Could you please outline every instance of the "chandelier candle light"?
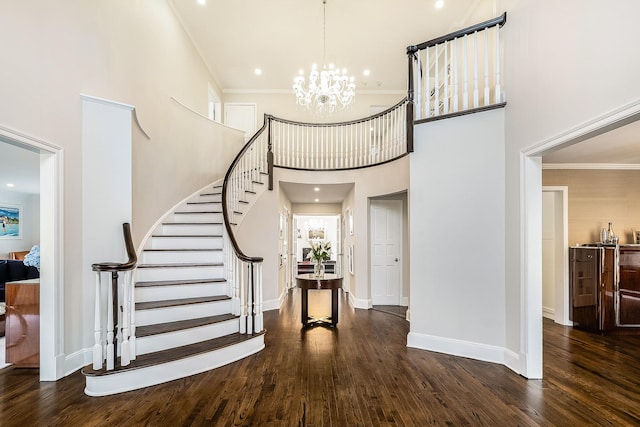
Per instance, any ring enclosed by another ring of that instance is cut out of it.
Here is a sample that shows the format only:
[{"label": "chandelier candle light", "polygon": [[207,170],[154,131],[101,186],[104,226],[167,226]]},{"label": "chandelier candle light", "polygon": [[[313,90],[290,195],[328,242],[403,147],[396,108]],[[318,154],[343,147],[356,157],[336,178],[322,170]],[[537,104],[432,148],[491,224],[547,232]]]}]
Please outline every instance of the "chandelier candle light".
[{"label": "chandelier candle light", "polygon": [[335,68],[333,64],[326,66],[326,4],[327,0],[323,0],[323,64],[322,71],[319,72],[316,65],[314,64],[310,73],[307,86],[302,72],[294,79],[293,90],[298,104],[309,109],[314,109],[319,113],[333,113],[337,107],[344,108],[353,102],[355,94],[355,88],[354,77],[348,77],[346,69],[339,70]]}]

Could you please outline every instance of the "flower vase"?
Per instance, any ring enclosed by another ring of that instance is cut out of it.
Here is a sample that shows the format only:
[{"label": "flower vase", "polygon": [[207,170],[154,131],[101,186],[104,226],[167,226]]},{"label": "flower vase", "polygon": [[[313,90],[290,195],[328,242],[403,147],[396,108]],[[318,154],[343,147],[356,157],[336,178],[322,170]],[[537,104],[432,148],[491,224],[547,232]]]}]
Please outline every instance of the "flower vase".
[{"label": "flower vase", "polygon": [[324,265],[321,260],[316,260],[314,264],[314,273],[315,277],[320,278],[324,276]]}]

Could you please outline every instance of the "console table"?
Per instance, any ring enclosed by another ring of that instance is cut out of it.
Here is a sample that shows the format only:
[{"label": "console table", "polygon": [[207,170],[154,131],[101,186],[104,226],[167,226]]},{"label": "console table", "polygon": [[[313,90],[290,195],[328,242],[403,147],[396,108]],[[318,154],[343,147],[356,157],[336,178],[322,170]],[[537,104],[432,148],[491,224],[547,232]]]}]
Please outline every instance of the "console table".
[{"label": "console table", "polygon": [[[296,276],[296,286],[301,289],[301,315],[303,327],[319,325],[326,325],[334,327],[338,324],[338,296],[339,290],[342,286],[343,278],[334,274],[324,274],[324,276],[319,278],[312,274],[304,274]],[[332,294],[331,311],[331,316],[327,318],[313,318],[308,315],[308,289],[327,290],[331,290]]]}]

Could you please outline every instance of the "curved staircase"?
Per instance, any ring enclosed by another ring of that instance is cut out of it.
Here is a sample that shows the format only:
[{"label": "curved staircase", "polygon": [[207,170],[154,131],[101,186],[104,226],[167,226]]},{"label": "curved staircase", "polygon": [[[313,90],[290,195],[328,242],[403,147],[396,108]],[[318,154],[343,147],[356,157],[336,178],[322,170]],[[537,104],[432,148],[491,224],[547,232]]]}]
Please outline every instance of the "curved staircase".
[{"label": "curved staircase", "polygon": [[[240,317],[234,307],[233,292],[226,278],[227,270],[224,243],[221,201],[222,185],[213,185],[191,197],[164,218],[144,243],[136,273],[133,339],[136,357],[125,367],[116,362],[114,370],[94,369],[90,366],[83,369],[86,380],[85,394],[92,396],[100,396],[118,393],[158,384],[206,371],[239,360],[264,348],[264,332],[252,334],[240,333]],[[239,217],[248,210],[260,193],[252,189],[247,191],[240,210],[234,212],[234,217]],[[262,182],[256,182],[256,187],[262,187]]]}]

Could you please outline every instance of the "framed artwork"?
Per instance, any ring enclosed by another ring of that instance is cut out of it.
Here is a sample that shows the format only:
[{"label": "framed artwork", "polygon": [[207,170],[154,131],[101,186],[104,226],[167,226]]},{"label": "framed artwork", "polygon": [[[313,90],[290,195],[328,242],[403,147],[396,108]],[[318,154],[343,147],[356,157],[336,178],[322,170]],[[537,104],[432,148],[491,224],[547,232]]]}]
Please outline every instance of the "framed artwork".
[{"label": "framed artwork", "polygon": [[21,220],[22,206],[0,202],[0,239],[21,239],[22,237],[21,231],[22,227]]},{"label": "framed artwork", "polygon": [[348,250],[348,263],[349,273],[354,276],[354,247],[353,245],[349,245]]},{"label": "framed artwork", "polygon": [[309,231],[308,236],[309,240],[324,240],[325,238],[325,232],[323,228],[318,228],[316,229],[309,229]]}]

